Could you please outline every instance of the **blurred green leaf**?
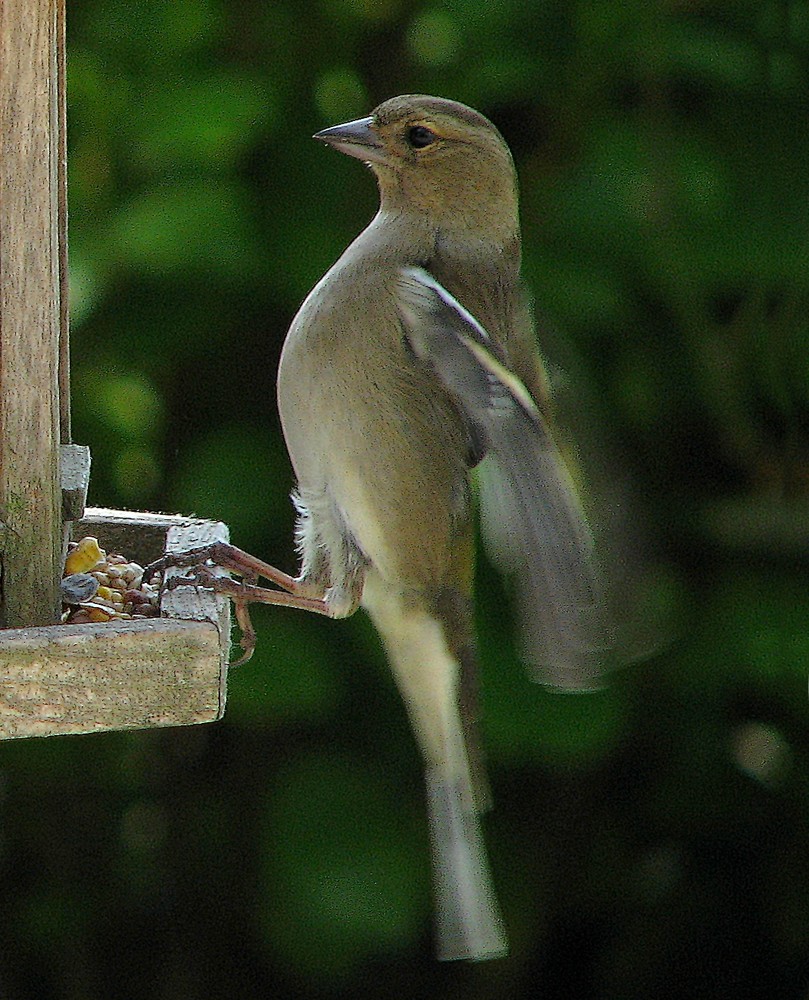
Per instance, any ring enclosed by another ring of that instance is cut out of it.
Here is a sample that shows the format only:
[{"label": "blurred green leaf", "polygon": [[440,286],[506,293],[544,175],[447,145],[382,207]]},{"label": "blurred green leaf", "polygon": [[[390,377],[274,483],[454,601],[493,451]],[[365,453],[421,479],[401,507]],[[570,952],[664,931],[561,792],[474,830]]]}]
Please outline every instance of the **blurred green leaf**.
[{"label": "blurred green leaf", "polygon": [[232,182],[195,180],[184,184],[163,185],[134,197],[121,211],[115,220],[112,231],[112,247],[122,266],[150,271],[172,271],[182,269],[215,273],[242,274],[250,270],[253,232],[249,220],[249,208],[243,188]]},{"label": "blurred green leaf", "polygon": [[[313,632],[302,613],[291,609],[253,606],[252,617],[258,638],[256,652],[247,666],[231,671],[229,682],[227,718],[230,724],[280,728],[297,726],[302,722],[320,723],[334,716],[344,692],[340,674],[333,661],[333,649],[338,637],[332,629]],[[234,656],[239,654],[239,646],[234,645]]]},{"label": "blurred green leaf", "polygon": [[234,540],[243,547],[252,547],[255,539],[262,537],[262,524],[272,524],[276,518],[286,525],[291,525],[290,479],[289,472],[278,478],[283,462],[280,442],[267,431],[233,423],[216,423],[189,447],[173,470],[170,491],[172,507],[205,517],[221,520],[229,525]]},{"label": "blurred green leaf", "polygon": [[229,71],[220,72],[197,79],[181,77],[172,80],[162,78],[141,95],[142,118],[132,152],[149,174],[158,178],[179,167],[185,171],[208,167],[220,174],[229,172],[278,112],[265,81]]},{"label": "blurred green leaf", "polygon": [[[267,905],[261,917],[273,946],[286,961],[307,972],[307,978],[323,985],[356,973],[362,962],[375,955],[392,954],[411,944],[422,929],[426,914],[426,854],[418,848],[418,828],[411,805],[373,763],[329,752],[307,754],[281,769],[267,798],[264,869]],[[423,856],[422,877],[414,868],[414,859]]]}]

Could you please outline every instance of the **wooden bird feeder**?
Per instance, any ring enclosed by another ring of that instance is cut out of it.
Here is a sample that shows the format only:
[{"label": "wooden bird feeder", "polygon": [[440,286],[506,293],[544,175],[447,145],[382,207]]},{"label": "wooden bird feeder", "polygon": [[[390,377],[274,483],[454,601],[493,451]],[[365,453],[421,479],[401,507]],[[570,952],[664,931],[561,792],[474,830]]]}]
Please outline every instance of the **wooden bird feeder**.
[{"label": "wooden bird feeder", "polygon": [[160,618],[122,620],[93,624],[60,624],[61,604],[59,587],[68,539],[96,535],[101,545],[144,565],[167,551],[179,551],[229,537],[221,523],[176,516],[85,508],[90,464],[89,449],[71,443],[67,303],[67,273],[64,0],[3,0],[0,13],[0,739],[197,723],[218,720],[224,712],[230,628],[229,602],[211,592],[182,587],[163,593]]}]

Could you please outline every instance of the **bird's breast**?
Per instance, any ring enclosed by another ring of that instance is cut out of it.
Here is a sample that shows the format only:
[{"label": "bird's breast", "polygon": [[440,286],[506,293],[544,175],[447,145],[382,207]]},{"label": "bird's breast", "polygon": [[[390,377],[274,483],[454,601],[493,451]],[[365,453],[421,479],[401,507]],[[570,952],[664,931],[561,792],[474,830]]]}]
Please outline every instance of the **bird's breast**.
[{"label": "bird's breast", "polygon": [[468,518],[466,475],[467,436],[457,411],[431,370],[415,358],[405,343],[391,280],[366,281],[352,287],[352,275],[339,272],[326,278],[308,295],[289,331],[279,368],[278,401],[284,434],[301,492],[311,496],[329,495],[366,557],[388,577],[437,575],[448,561],[451,539],[459,521]]}]

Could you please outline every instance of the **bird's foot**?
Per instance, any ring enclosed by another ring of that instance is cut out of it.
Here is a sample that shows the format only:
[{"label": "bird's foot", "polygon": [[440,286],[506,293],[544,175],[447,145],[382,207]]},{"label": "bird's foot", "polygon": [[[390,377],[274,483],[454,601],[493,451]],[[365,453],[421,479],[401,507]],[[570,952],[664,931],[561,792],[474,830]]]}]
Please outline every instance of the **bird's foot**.
[{"label": "bird's foot", "polygon": [[[248,662],[256,646],[256,634],[249,615],[248,604],[259,603],[285,606],[333,617],[334,613],[325,598],[312,596],[310,586],[242,550],[225,542],[215,542],[209,545],[177,553],[168,553],[145,568],[143,578],[149,580],[155,572],[163,572],[169,568],[190,568],[191,572],[186,575],[170,577],[163,585],[168,589],[184,586],[202,587],[230,597],[233,602],[235,615],[242,633],[240,643],[244,654],[230,665],[235,666]],[[242,581],[214,574],[215,566],[242,576]],[[277,590],[257,586],[258,578],[262,576],[283,589]]]}]

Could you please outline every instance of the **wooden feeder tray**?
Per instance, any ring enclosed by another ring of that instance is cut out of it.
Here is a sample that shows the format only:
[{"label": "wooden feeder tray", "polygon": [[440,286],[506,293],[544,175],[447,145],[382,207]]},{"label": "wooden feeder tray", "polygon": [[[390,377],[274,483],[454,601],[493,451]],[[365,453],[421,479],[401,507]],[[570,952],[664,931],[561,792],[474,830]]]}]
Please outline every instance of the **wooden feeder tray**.
[{"label": "wooden feeder tray", "polygon": [[[0,739],[193,724],[219,720],[224,713],[230,629],[229,600],[190,586],[163,591],[160,617],[89,624],[71,624],[0,630]],[[227,527],[219,522],[179,516],[88,508],[72,530],[75,538],[94,534],[102,547],[145,565],[165,552],[182,551],[218,540],[228,541]],[[171,569],[167,575],[183,572]]]}]

